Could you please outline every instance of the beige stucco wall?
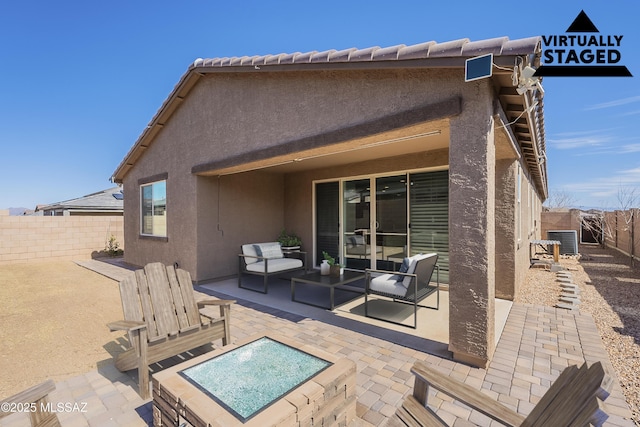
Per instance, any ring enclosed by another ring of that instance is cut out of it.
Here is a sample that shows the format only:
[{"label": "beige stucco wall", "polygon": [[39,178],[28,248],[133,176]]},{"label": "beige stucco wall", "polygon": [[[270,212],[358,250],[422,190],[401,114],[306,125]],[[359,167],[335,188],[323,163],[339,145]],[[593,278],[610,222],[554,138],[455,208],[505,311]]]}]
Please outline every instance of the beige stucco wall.
[{"label": "beige stucco wall", "polygon": [[124,250],[123,216],[16,216],[0,215],[0,263],[8,263],[53,260],[67,260],[90,259],[93,253],[103,251],[111,236],[115,237],[121,248]]},{"label": "beige stucco wall", "polygon": [[461,114],[451,120],[451,134],[449,156],[450,195],[449,200],[450,282],[449,298],[450,320],[450,335],[449,350],[453,352],[455,358],[482,367],[491,359],[495,346],[495,149],[492,96],[492,89],[488,81],[477,81],[465,95],[465,108]]},{"label": "beige stucco wall", "polygon": [[503,159],[497,161],[495,182],[496,190],[496,209],[495,216],[496,238],[496,297],[506,299],[513,299],[515,291],[517,272],[516,255],[517,251],[516,220],[514,213],[517,204],[516,197],[516,173],[517,163],[516,159]]},{"label": "beige stucco wall", "polygon": [[195,280],[202,281],[235,275],[238,271],[238,256],[242,244],[275,241],[284,226],[284,179],[282,175],[261,171],[255,171],[219,177],[198,177],[197,273]]}]

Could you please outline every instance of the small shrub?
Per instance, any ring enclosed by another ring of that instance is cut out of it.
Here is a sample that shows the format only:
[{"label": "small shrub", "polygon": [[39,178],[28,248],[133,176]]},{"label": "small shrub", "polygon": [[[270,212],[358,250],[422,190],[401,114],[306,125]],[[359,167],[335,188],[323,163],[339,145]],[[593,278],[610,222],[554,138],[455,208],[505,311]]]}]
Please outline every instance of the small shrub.
[{"label": "small shrub", "polygon": [[120,245],[115,236],[111,235],[108,241],[105,246],[105,252],[110,256],[120,256],[123,254],[123,250],[119,247]]}]

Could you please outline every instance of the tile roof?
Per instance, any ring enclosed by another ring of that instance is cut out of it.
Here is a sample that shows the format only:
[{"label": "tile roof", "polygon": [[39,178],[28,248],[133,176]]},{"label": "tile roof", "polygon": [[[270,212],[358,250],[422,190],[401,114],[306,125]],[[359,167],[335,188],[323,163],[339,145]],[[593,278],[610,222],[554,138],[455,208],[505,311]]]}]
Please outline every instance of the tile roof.
[{"label": "tile roof", "polygon": [[321,63],[331,63],[393,61],[436,58],[471,57],[491,53],[495,56],[506,55],[525,55],[535,53],[540,45],[540,37],[534,37],[512,40],[507,37],[500,37],[485,40],[471,41],[467,38],[440,43],[432,41],[407,46],[403,44],[382,48],[377,46],[360,49],[354,48],[340,50],[312,51],[304,53],[300,52],[236,57],[228,57],[205,59],[199,58],[194,61],[193,67],[229,67]]},{"label": "tile roof", "polygon": [[[403,44],[387,47],[350,48],[350,49],[286,53],[277,54],[203,59],[198,57],[190,66],[112,175],[112,182],[121,183],[127,173],[144,152],[155,136],[202,76],[209,73],[259,70],[264,67],[274,71],[330,68],[335,67],[353,69],[361,67],[369,68],[402,67],[464,67],[466,58],[492,53],[499,70],[493,74],[494,83],[498,88],[499,96],[518,142],[521,146],[525,158],[534,176],[537,187],[545,200],[547,192],[546,164],[541,164],[539,158],[545,151],[545,140],[543,102],[543,95],[538,91],[533,94],[517,94],[510,70],[517,64],[537,66],[540,59],[542,41],[540,36],[511,40],[507,36],[475,41],[466,38],[444,42],[431,41],[407,46]],[[534,106],[535,112],[530,116],[522,111],[529,105]]]},{"label": "tile roof", "polygon": [[121,187],[116,187],[101,191],[80,197],[43,206],[39,206],[38,210],[42,211],[55,210],[108,210],[110,211],[123,209],[123,193]]}]

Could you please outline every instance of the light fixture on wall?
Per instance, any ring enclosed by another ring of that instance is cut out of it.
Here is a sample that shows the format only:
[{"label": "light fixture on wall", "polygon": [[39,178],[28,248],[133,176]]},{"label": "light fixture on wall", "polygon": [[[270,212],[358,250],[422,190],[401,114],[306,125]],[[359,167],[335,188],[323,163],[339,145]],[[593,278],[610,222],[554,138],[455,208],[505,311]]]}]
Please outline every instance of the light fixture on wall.
[{"label": "light fixture on wall", "polygon": [[538,89],[544,96],[544,90],[541,84],[539,77],[534,77],[535,71],[537,70],[530,66],[525,66],[520,73],[518,82],[518,86],[516,89],[517,93],[521,95],[531,90]]}]

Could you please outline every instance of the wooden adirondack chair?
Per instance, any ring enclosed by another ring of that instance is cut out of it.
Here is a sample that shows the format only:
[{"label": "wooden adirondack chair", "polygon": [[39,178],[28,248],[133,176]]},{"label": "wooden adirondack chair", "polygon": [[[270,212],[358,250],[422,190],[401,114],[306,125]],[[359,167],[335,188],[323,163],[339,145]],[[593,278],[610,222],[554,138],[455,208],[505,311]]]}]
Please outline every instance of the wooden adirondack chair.
[{"label": "wooden adirondack chair", "polygon": [[[116,357],[115,366],[121,371],[138,368],[140,396],[144,399],[149,398],[149,365],[222,338],[222,345],[230,344],[230,305],[236,301],[216,300],[195,301],[191,277],[187,271],[158,263],[151,263],[126,278],[119,284],[125,320],[107,324],[111,331],[126,330],[131,347]],[[220,306],[220,317],[211,318],[199,312],[199,308],[212,305]]]},{"label": "wooden adirondack chair", "polygon": [[12,405],[18,405],[22,408],[28,408],[32,427],[60,427],[60,423],[55,412],[49,409],[55,409],[55,406],[50,405],[48,399],[48,394],[56,388],[53,380],[48,380],[42,383],[23,391],[0,402],[0,407],[4,408],[8,404],[10,410],[0,410],[0,419],[12,414]]},{"label": "wooden adirondack chair", "polygon": [[602,425],[607,418],[603,401],[608,397],[612,383],[610,377],[605,375],[602,365],[599,361],[588,368],[586,363],[579,368],[573,364],[563,371],[526,418],[476,389],[434,369],[421,362],[416,362],[411,370],[416,380],[413,394],[407,397],[390,422],[391,426],[448,426],[431,408],[427,407],[428,389],[431,386],[506,426],[525,426],[530,427]]}]

